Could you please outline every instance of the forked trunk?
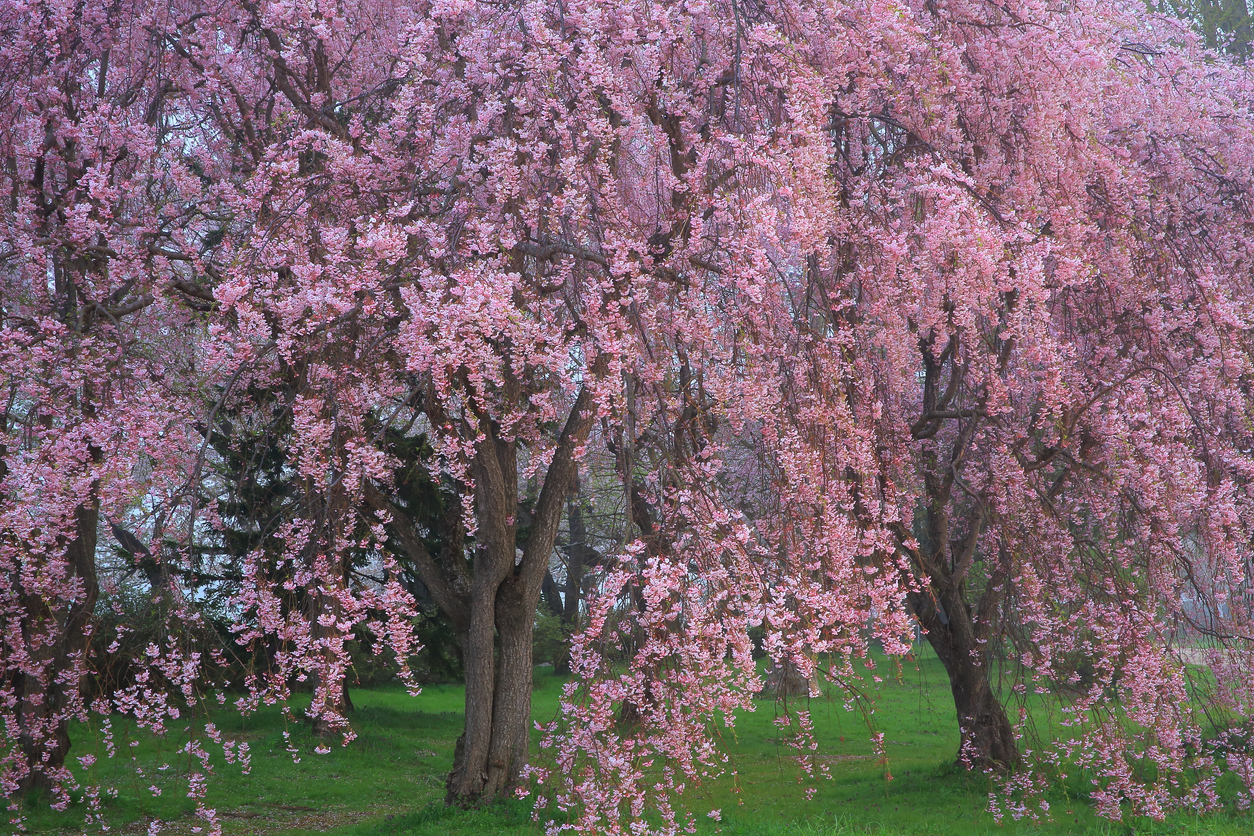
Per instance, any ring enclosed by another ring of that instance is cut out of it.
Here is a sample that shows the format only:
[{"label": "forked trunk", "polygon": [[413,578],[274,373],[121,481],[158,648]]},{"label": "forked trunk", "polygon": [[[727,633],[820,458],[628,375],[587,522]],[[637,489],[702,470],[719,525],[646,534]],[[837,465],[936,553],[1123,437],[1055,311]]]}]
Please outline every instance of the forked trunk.
[{"label": "forked trunk", "polygon": [[[447,803],[466,806],[503,797],[520,783],[528,758],[535,615],[554,548],[564,501],[576,476],[575,453],[586,441],[596,413],[590,389],[584,388],[575,400],[556,445],[531,514],[531,527],[524,544],[519,543],[516,520],[519,509],[517,441],[501,435],[500,426],[485,419],[471,464],[477,525],[473,557],[468,567],[461,552],[433,557],[402,507],[371,485],[366,485],[366,502],[391,518],[389,524],[416,571],[457,632],[465,664],[465,730],[457,744],[453,769],[447,780]],[[606,361],[599,357],[589,370],[589,380],[604,374]]]},{"label": "forked trunk", "polygon": [[457,744],[454,765],[447,782],[447,803],[465,806],[506,796],[518,786],[528,759],[528,732],[531,710],[534,616],[537,602],[511,577],[500,586],[493,607],[495,637],[485,633],[478,641],[469,641],[466,650],[466,727]]}]

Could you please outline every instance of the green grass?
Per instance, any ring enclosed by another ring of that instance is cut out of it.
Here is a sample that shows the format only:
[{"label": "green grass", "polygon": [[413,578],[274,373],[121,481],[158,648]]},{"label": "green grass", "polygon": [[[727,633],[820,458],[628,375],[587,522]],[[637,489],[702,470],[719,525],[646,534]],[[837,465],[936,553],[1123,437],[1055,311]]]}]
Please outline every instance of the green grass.
[{"label": "green grass", "polygon": [[[1176,816],[1164,822],[1137,821],[1114,824],[1098,819],[1074,790],[1052,792],[1050,821],[996,823],[986,811],[989,779],[953,767],[958,738],[946,676],[934,656],[900,667],[885,662],[878,671],[885,681],[875,687],[875,727],[884,733],[891,781],[869,743],[867,725],[860,714],[846,711],[838,693],[806,701],[819,743],[818,757],[833,777],[805,783],[792,749],[772,722],[778,710],[772,701],[760,701],[756,712],[739,717],[735,729],[722,732],[739,780],[727,777],[690,787],[682,803],[696,817],[698,833],[736,836],[946,836],[1067,834],[1172,836],[1231,835],[1254,833],[1254,820],[1235,816]],[[224,710],[212,718],[227,736],[244,736],[252,750],[252,771],[247,777],[217,754],[206,805],[217,810],[227,834],[292,834],[321,832],[352,836],[487,836],[540,833],[526,801],[467,811],[442,806],[444,783],[460,728],[463,692],[459,686],[437,685],[412,698],[395,687],[353,691],[356,742],[325,755],[313,754],[314,741],[300,723],[286,723],[274,708],[245,718]],[[194,802],[185,797],[189,757],[178,752],[185,740],[172,733],[166,741],[128,733],[125,724],[114,723],[119,755],[82,772],[85,781],[117,786],[118,797],[105,799],[105,815],[114,832],[143,834],[154,816],[170,823],[164,834],[190,834],[197,824]],[[36,801],[26,806],[27,828],[34,833],[68,834],[100,830],[84,823],[84,805],[59,813]],[[562,680],[539,670],[534,704],[536,720],[554,718]],[[73,757],[91,751],[103,752],[101,728],[75,728]],[[284,730],[301,753],[299,765],[285,749]],[[721,824],[705,817],[711,809],[722,810]],[[131,757],[148,777],[134,776]],[[155,783],[163,791],[155,798],[146,787]],[[804,800],[806,786],[816,788],[813,800]],[[1041,728],[1051,726],[1045,711],[1041,712]]]}]

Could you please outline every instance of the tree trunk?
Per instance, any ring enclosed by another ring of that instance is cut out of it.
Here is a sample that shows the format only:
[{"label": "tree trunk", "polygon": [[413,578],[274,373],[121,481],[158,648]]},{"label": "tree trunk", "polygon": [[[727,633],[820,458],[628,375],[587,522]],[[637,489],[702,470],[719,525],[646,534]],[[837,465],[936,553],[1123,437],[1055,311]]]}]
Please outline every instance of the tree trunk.
[{"label": "tree trunk", "polygon": [[[816,697],[822,694],[821,685],[817,678],[808,678],[802,674],[797,665],[790,660],[783,660],[771,666],[767,673],[762,691],[758,692],[758,696],[779,699],[786,699],[792,697]],[[810,658],[814,659],[814,654],[809,653]]]},{"label": "tree trunk", "polygon": [[[578,629],[581,603],[583,598],[583,585],[586,566],[596,557],[595,551],[588,545],[586,529],[579,500],[579,485],[577,479],[568,500],[568,521],[570,544],[567,556],[567,569],[563,595],[561,621],[569,636]],[[568,674],[572,671],[568,642],[561,656],[555,665],[555,673]]]},{"label": "tree trunk", "polygon": [[583,595],[583,583],[586,566],[593,551],[587,541],[587,534],[578,493],[579,487],[577,482],[568,503],[568,514],[570,538],[570,545],[563,604],[562,618],[564,625],[573,630],[578,624],[581,603]]},{"label": "tree trunk", "polygon": [[465,729],[457,744],[454,765],[447,782],[447,803],[463,806],[508,795],[518,786],[528,758],[533,662],[533,633],[538,596],[512,574],[498,586],[492,606],[472,609],[472,625],[481,614],[493,622],[478,625],[482,632],[467,643],[466,666]]},{"label": "tree trunk", "polygon": [[533,674],[533,637],[536,600],[529,600],[520,584],[514,582],[503,585],[497,601],[497,627],[499,637],[499,669],[493,703],[493,726],[487,766],[487,776],[483,792],[486,797],[502,797],[516,788],[527,763]]},{"label": "tree trunk", "polygon": [[1002,770],[1017,768],[1021,761],[1013,731],[1005,710],[990,684],[988,643],[979,641],[967,607],[960,594],[946,595],[943,600],[935,599],[929,594],[911,594],[911,604],[925,629],[928,640],[948,673],[961,734],[957,761],[971,768]]},{"label": "tree trunk", "polygon": [[[18,674],[15,690],[18,702],[16,713],[24,769],[18,776],[18,790],[53,789],[61,784],[60,775],[71,745],[68,729],[70,712],[82,697],[83,677],[74,673],[76,664],[88,651],[91,636],[90,623],[99,591],[95,564],[99,503],[93,484],[93,497],[75,509],[75,537],[66,547],[66,560],[70,575],[82,584],[82,594],[59,612],[49,607],[45,599],[38,596],[24,596],[28,623],[24,626],[25,638],[38,672]],[[52,643],[41,645],[41,638],[53,638]]]},{"label": "tree trunk", "polygon": [[[353,708],[346,679],[347,671],[336,671],[343,663],[336,651],[336,645],[341,645],[349,638],[343,635],[338,626],[342,621],[343,606],[336,596],[319,589],[311,598],[310,616],[312,635],[315,640],[325,643],[320,652],[322,665],[309,673],[314,695],[307,713],[312,733],[319,737],[327,737],[343,732],[347,724],[347,715]],[[323,625],[319,618],[323,615],[329,616],[330,625]]]},{"label": "tree trunk", "polygon": [[[311,674],[310,679],[315,694],[309,712],[310,729],[313,735],[325,738],[344,731],[345,724],[332,718],[345,718],[354,708],[351,698],[347,681],[342,678],[324,688],[322,675],[317,670]],[[315,705],[320,706],[315,713]]]},{"label": "tree trunk", "polygon": [[1012,728],[1003,706],[992,690],[985,671],[971,665],[955,664],[947,667],[962,734],[958,761],[974,768],[991,768],[997,771],[1014,769],[1020,762],[1020,756]]},{"label": "tree trunk", "polygon": [[[533,668],[533,637],[536,613],[556,539],[563,506],[577,472],[576,452],[586,441],[596,413],[590,388],[585,387],[576,398],[556,445],[531,512],[531,524],[524,544],[519,543],[516,521],[519,513],[517,440],[504,436],[498,423],[484,416],[476,426],[477,441],[471,465],[477,526],[474,555],[468,572],[459,554],[437,561],[431,556],[404,508],[369,483],[364,496],[372,507],[390,516],[389,529],[395,533],[414,569],[458,634],[465,660],[465,730],[457,742],[453,769],[447,779],[446,803],[466,806],[503,797],[520,783],[528,758]],[[598,358],[588,370],[589,379],[605,374],[606,358]]]},{"label": "tree trunk", "polygon": [[465,728],[457,743],[453,768],[447,780],[447,803],[466,805],[478,800],[483,795],[487,782],[488,755],[492,742],[496,682],[495,669],[495,616],[496,584],[488,590],[477,576],[472,594],[469,629],[465,641]]}]

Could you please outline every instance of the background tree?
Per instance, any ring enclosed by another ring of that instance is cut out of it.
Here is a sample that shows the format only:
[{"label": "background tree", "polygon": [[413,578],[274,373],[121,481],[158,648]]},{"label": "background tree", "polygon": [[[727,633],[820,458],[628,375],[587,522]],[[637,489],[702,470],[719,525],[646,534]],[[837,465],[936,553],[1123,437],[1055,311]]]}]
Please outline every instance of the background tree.
[{"label": "background tree", "polygon": [[[1117,17],[1085,22],[1062,18],[1053,54],[1087,55],[1101,64],[1088,78],[1092,98],[1077,97],[1074,76],[1042,70],[1012,46],[1015,15],[988,17],[990,37],[961,22],[924,13],[915,24],[959,45],[969,57],[944,72],[984,96],[946,100],[955,133],[939,136],[909,101],[854,89],[834,105],[840,186],[846,194],[875,195],[808,291],[831,305],[830,327],[860,345],[846,399],[851,411],[865,410],[880,464],[844,477],[858,517],[870,521],[871,485],[909,486],[901,523],[887,521],[920,584],[908,597],[949,674],[963,734],[963,760],[1014,767],[1017,735],[990,680],[996,654],[1009,651],[1015,676],[1055,676],[1054,660],[1073,648],[1092,658],[1109,693],[1095,686],[1071,710],[1090,714],[1095,734],[1111,747],[1093,750],[1089,763],[1134,798],[1129,762],[1143,753],[1181,769],[1193,759],[1171,736],[1181,732],[1200,745],[1192,719],[1180,713],[1183,673],[1164,650],[1183,596],[1199,575],[1193,560],[1239,566],[1246,539],[1212,529],[1202,555],[1185,554],[1184,533],[1206,530],[1217,506],[1231,508],[1231,525],[1248,525],[1244,482],[1249,345],[1240,321],[1247,290],[1247,242],[1224,234],[1245,221],[1213,225],[1215,217],[1243,218],[1250,183],[1247,157],[1219,124],[1248,118],[1248,106],[1223,97],[1185,108],[1207,83],[1184,73],[1160,84],[1161,73],[1190,66],[1185,55],[1154,55],[1172,31],[1145,27],[1143,41],[1130,37]],[[1145,709],[1173,730],[1134,745],[1097,708],[1110,692]],[[1217,194],[1197,188],[1217,159],[1229,161]],[[1008,117],[1017,81],[1031,78],[1033,100]],[[1107,104],[1114,95],[1137,117],[1134,127],[1112,116]],[[1078,36],[1080,26],[1111,26],[1099,46]],[[1249,612],[1234,613],[1230,636],[1244,636]],[[891,225],[876,229],[880,205],[893,206]],[[893,71],[923,77],[934,71],[899,66]],[[869,359],[891,351],[895,370]]]},{"label": "background tree", "polygon": [[1248,60],[1254,33],[1254,17],[1246,0],[1189,0],[1189,2],[1171,2],[1159,8],[1165,11],[1171,11],[1194,24],[1201,33],[1208,48],[1224,51],[1242,60]]},{"label": "background tree", "polygon": [[0,330],[4,399],[0,414],[0,693],[7,741],[0,757],[5,795],[33,787],[49,788],[66,803],[68,722],[89,710],[83,692],[98,593],[96,557],[102,512],[115,515],[146,491],[157,497],[176,492],[187,465],[180,419],[199,379],[186,360],[191,328],[183,291],[196,257],[200,210],[175,150],[196,141],[196,129],[170,117],[159,34],[132,30],[131,8],[107,2],[90,10],[54,3],[0,3],[0,89],[4,89],[0,145],[0,180],[5,196],[0,214]]},{"label": "background tree", "polygon": [[[1159,815],[1174,805],[1207,806],[1212,763],[1226,761],[1229,742],[1209,746],[1170,644],[1186,600],[1218,594],[1226,624],[1207,628],[1227,642],[1229,688],[1240,689],[1248,656],[1249,439],[1248,242],[1250,167],[1250,85],[1244,70],[1203,56],[1180,24],[1114,9],[919,5],[890,22],[857,5],[831,12],[785,4],[727,11],[724,19],[756,29],[752,48],[702,19],[683,18],[684,44],[664,51],[661,88],[692,115],[674,127],[705,165],[718,158],[699,143],[715,123],[684,61],[696,53],[739,82],[739,113],[776,100],[761,147],[788,146],[793,169],[779,170],[769,152],[735,168],[739,189],[726,202],[749,203],[745,182],[763,190],[758,206],[777,199],[774,234],[735,233],[723,274],[750,259],[759,293],[734,335],[701,328],[704,372],[716,415],[734,405],[786,505],[777,519],[747,517],[737,537],[696,523],[723,499],[672,453],[650,504],[685,553],[669,561],[643,537],[633,548],[642,568],[619,577],[611,592],[641,584],[636,620],[648,638],[623,676],[606,669],[623,644],[612,598],[602,600],[576,648],[576,669],[590,684],[570,693],[566,727],[556,727],[562,808],[581,810],[580,827],[609,829],[633,819],[651,790],[624,777],[648,761],[691,775],[713,759],[699,709],[679,710],[695,680],[735,702],[751,679],[715,675],[729,626],[765,621],[770,651],[809,672],[816,654],[840,651],[827,674],[839,677],[856,643],[838,640],[842,581],[866,572],[891,571],[950,675],[961,735],[960,761],[990,770],[1015,771],[1025,730],[1001,699],[1071,679],[1075,653],[1093,660],[1094,680],[1064,710],[1076,731],[1045,756],[1062,770],[1089,769],[1102,813]],[[683,405],[700,403],[678,373],[657,388],[683,395],[649,434],[678,442],[689,428]],[[611,718],[613,704],[637,700],[669,709],[628,735]],[[1231,743],[1249,723],[1246,705],[1227,703],[1218,734]],[[707,558],[697,531],[746,560],[732,570]],[[746,351],[714,385],[710,344]],[[822,173],[799,179],[806,149],[823,148]],[[1009,695],[990,678],[1004,658]],[[1137,775],[1144,762],[1157,764],[1148,786]],[[1017,772],[1009,786],[1028,788],[1031,772]],[[738,595],[748,619],[731,618]]]}]

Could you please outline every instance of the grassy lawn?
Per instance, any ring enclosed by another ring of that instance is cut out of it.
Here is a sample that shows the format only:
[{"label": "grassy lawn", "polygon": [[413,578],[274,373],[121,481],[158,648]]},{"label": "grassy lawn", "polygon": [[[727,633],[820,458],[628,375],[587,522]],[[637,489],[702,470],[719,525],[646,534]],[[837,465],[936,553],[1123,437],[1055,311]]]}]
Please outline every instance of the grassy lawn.
[{"label": "grassy lawn", "polygon": [[[1096,818],[1084,800],[1059,788],[1050,798],[1052,821],[996,823],[986,811],[989,780],[953,768],[957,731],[945,673],[933,656],[896,669],[881,664],[883,680],[875,689],[877,729],[884,732],[891,781],[871,748],[862,715],[846,711],[838,694],[807,701],[819,742],[818,765],[826,766],[833,778],[804,783],[792,748],[780,739],[774,702],[763,701],[725,734],[739,786],[727,777],[690,788],[683,803],[697,816],[699,833],[750,836],[874,834],[881,836],[962,836],[969,834],[1182,834],[1250,834],[1254,820],[1239,816],[1176,817],[1163,822],[1141,821],[1113,824]],[[273,711],[243,718],[226,711],[212,718],[221,730],[248,740],[252,754],[251,775],[223,762],[219,746],[206,805],[217,810],[225,833],[274,835],[322,832],[347,836],[538,835],[528,803],[518,802],[475,811],[451,810],[442,806],[443,784],[461,726],[462,688],[437,684],[413,699],[398,687],[354,691],[356,742],[321,756],[313,752],[314,741],[299,723],[288,725]],[[185,797],[189,755],[178,753],[184,740],[129,736],[115,723],[118,757],[82,771],[85,779],[116,786],[119,794],[104,803],[112,833],[144,834],[153,816],[169,822],[162,833],[193,834],[195,804]],[[86,825],[81,804],[61,814],[34,803],[26,810],[28,830],[37,833],[60,834],[100,831],[99,825]],[[536,674],[535,718],[553,719],[562,682],[542,669]],[[78,728],[72,756],[103,751],[103,728]],[[301,753],[298,765],[285,748],[284,730]],[[705,817],[711,809],[722,810],[721,824]],[[142,778],[130,768],[132,758],[145,772]],[[812,800],[804,799],[807,785],[817,789]],[[158,798],[149,791],[150,784],[163,790]]]}]

